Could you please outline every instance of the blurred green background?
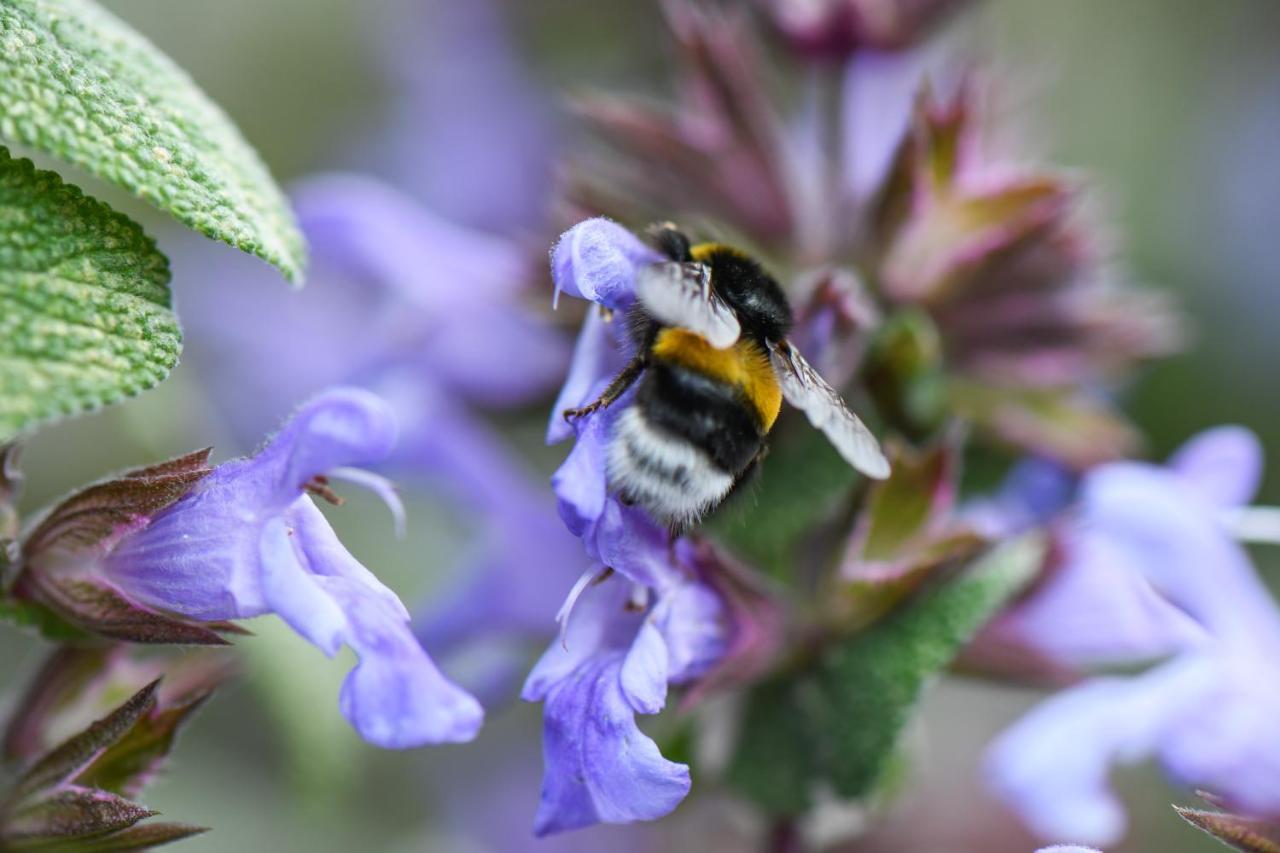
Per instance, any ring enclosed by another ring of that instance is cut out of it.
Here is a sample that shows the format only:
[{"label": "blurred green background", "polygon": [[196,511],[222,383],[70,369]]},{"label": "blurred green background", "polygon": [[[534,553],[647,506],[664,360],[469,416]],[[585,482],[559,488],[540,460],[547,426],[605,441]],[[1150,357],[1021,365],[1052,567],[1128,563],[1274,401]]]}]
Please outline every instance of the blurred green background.
[{"label": "blurred green background", "polygon": [[[1150,453],[1160,458],[1198,428],[1224,422],[1246,423],[1279,459],[1280,396],[1272,393],[1280,340],[1271,327],[1280,302],[1275,210],[1280,207],[1280,172],[1275,159],[1280,120],[1280,4],[1273,0],[988,0],[948,32],[1001,81],[1011,116],[1050,159],[1088,174],[1099,185],[1130,275],[1176,293],[1193,320],[1196,335],[1189,352],[1149,369],[1129,392],[1128,407],[1150,438]],[[658,849],[739,850],[754,836],[748,815],[702,788],[670,819],[652,830],[602,830],[544,844],[518,833],[508,841],[493,841],[498,826],[529,827],[537,800],[539,708],[519,705],[494,713],[476,745],[382,754],[357,740],[336,712],[336,688],[349,660],[329,661],[269,619],[243,644],[249,675],[214,700],[182,740],[169,770],[143,799],[169,817],[215,827],[186,850],[406,850],[621,849],[631,844]],[[303,0],[239,0],[177,4],[156,0],[105,0],[107,5],[166,50],[230,113],[282,182],[335,165],[358,166],[342,148],[353,129],[383,117],[390,92],[379,62],[379,33],[396,4]],[[999,817],[974,782],[978,755],[990,736],[1038,697],[1033,693],[951,680],[930,695],[921,725],[911,734],[916,768],[884,831],[856,850],[1031,850],[1034,845]],[[186,364],[161,388],[118,408],[42,431],[29,445],[27,508],[35,508],[87,479],[204,444],[217,443],[220,457],[249,449],[230,445]],[[656,3],[511,0],[510,27],[536,78],[549,89],[611,84],[660,91],[666,69]],[[412,502],[410,535],[398,542],[380,509],[358,497],[330,516],[352,551],[411,602],[428,593],[464,543],[444,508],[426,498]],[[1133,769],[1119,775],[1133,818],[1126,851],[1221,849],[1174,817],[1168,802],[1193,803],[1193,794],[1169,790],[1151,770]],[[10,697],[38,660],[40,644],[6,629],[0,671]],[[132,214],[169,245],[176,228],[148,209],[83,176],[60,171]],[[187,272],[177,258],[173,279],[180,310]],[[832,810],[831,827],[855,826],[862,816]],[[1273,461],[1262,500],[1280,500]],[[1257,554],[1274,577],[1274,554]],[[424,52],[432,48],[430,31],[420,33]]]}]

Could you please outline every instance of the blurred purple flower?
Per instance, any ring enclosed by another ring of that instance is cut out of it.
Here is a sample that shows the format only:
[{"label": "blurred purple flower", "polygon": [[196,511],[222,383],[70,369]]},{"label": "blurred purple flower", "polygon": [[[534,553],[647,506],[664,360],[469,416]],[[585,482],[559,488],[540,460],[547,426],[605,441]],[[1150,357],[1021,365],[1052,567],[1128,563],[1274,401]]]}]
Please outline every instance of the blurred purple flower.
[{"label": "blurred purple flower", "polygon": [[1280,615],[1241,547],[1226,534],[1222,514],[1252,493],[1261,465],[1256,439],[1239,428],[1219,428],[1192,440],[1165,468],[1137,463],[1113,463],[1089,473],[1082,484],[1079,525],[1105,540],[1113,573],[1136,573],[1194,629],[1163,645],[1171,659],[1132,678],[1098,678],[1053,697],[1013,726],[991,746],[986,765],[990,785],[1043,837],[1108,845],[1122,837],[1125,821],[1122,805],[1106,784],[1110,766],[1154,756],[1175,781],[1211,791],[1235,812],[1268,817],[1280,816],[1280,743],[1274,723],[1280,712]]},{"label": "blurred purple flower", "polygon": [[346,477],[384,492],[390,486],[373,475],[344,468],[385,459],[396,441],[396,423],[391,409],[375,395],[353,387],[328,390],[302,407],[275,437],[254,456],[221,464],[181,499],[120,540],[102,562],[101,571],[120,591],[143,604],[198,620],[214,622],[276,613],[303,637],[332,657],[344,643],[355,651],[360,661],[342,685],[341,711],[366,740],[383,747],[402,748],[438,742],[471,740],[484,716],[477,702],[442,676],[410,632],[408,613],[397,597],[343,548],[327,521],[304,492],[323,475]]},{"label": "blurred purple flower", "polygon": [[522,696],[529,701],[544,701],[544,782],[534,832],[544,835],[588,826],[599,822],[618,823],[655,819],[671,812],[687,794],[690,784],[688,767],[663,759],[656,744],[636,727],[635,713],[655,714],[665,706],[668,685],[688,683],[711,670],[727,645],[728,624],[721,601],[710,588],[692,579],[673,579],[663,588],[651,589],[617,574],[597,569],[603,573],[584,575],[585,588],[575,589],[567,602],[563,638],[553,643],[529,675]]},{"label": "blurred purple flower", "polygon": [[589,312],[578,341],[567,378],[554,407],[548,429],[548,441],[554,443],[576,433],[575,447],[551,479],[562,519],[570,531],[582,540],[589,559],[621,572],[635,582],[652,587],[661,586],[672,571],[669,533],[639,508],[623,505],[608,489],[606,473],[607,446],[615,421],[634,395],[634,388],[606,408],[568,423],[561,414],[566,409],[584,406],[598,397],[629,356],[630,342],[620,317],[634,301],[635,272],[645,264],[659,261],[662,257],[621,226],[598,217],[581,222],[562,235],[552,252],[552,268],[557,292],[589,299],[612,313],[607,316],[597,308]]},{"label": "blurred purple flower", "polygon": [[[974,645],[1021,651],[1058,665],[1074,669],[1155,659],[1201,641],[1203,627],[1156,592],[1137,560],[1146,559],[1125,545],[1113,526],[1100,524],[1087,512],[1066,515],[1056,527],[1059,547],[1042,580],[1023,601],[988,625]],[[1171,458],[1165,476],[1210,508],[1210,520],[1251,498],[1261,471],[1261,452],[1255,437],[1245,429],[1221,426],[1193,438]],[[1019,465],[995,499],[970,509],[991,536],[1012,535],[1027,527],[1047,523],[1070,506],[1073,478],[1066,472],[1039,460]],[[1107,465],[1084,476],[1081,487],[1084,492],[1108,470]]]},{"label": "blurred purple flower", "polygon": [[801,53],[816,59],[841,60],[858,51],[871,50],[900,50],[911,46],[926,37],[945,15],[966,4],[968,0],[763,0],[762,4],[780,33]]},{"label": "blurred purple flower", "polygon": [[623,505],[607,486],[606,451],[615,420],[630,402],[631,391],[606,408],[566,423],[561,414],[566,408],[581,407],[598,396],[627,358],[631,346],[619,317],[633,303],[636,270],[662,258],[628,231],[605,219],[590,219],[565,232],[551,254],[556,291],[589,299],[600,305],[587,314],[567,379],[549,423],[548,441],[554,443],[576,433],[576,444],[552,480],[564,524],[581,540],[593,567],[579,579],[562,608],[563,639],[549,648],[526,681],[524,699],[544,702],[545,775],[535,831],[541,835],[592,825],[654,819],[670,812],[689,792],[688,767],[664,760],[655,743],[636,727],[635,713],[655,714],[664,707],[669,685],[699,683],[686,699],[759,672],[775,648],[778,609],[745,576],[706,545],[672,537],[639,507]]},{"label": "blurred purple flower", "polygon": [[544,228],[553,193],[556,149],[555,101],[538,86],[510,37],[502,3],[485,0],[402,0],[391,4],[374,36],[396,91],[388,124],[376,130],[376,138],[359,149],[359,163],[368,164],[450,221],[492,233],[513,236],[535,236]]}]

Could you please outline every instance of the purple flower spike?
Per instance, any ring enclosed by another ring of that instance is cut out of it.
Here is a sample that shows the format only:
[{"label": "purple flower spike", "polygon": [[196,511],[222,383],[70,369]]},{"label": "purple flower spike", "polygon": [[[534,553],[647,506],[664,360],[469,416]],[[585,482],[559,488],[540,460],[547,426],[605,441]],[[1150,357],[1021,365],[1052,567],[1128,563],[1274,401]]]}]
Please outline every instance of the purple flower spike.
[{"label": "purple flower spike", "polygon": [[557,295],[561,292],[598,303],[612,310],[625,311],[634,299],[635,271],[641,266],[663,260],[660,254],[642,242],[628,230],[610,220],[598,217],[579,223],[563,234],[552,251],[552,269]]},{"label": "purple flower spike", "polygon": [[[1117,566],[1144,581],[1197,631],[1169,649],[1172,659],[1134,678],[1098,678],[1050,699],[1002,735],[991,747],[987,763],[989,781],[997,792],[1044,838],[1109,844],[1122,837],[1125,821],[1122,805],[1106,783],[1110,766],[1154,756],[1175,781],[1214,792],[1234,811],[1264,817],[1280,817],[1280,740],[1273,725],[1280,712],[1280,615],[1241,547],[1229,538],[1218,515],[1225,502],[1240,500],[1255,481],[1260,458],[1249,435],[1227,428],[1202,435],[1174,457],[1173,470],[1137,463],[1114,463],[1088,474],[1083,485],[1079,525],[1105,541]],[[1235,460],[1234,478],[1204,463],[1212,460]]]},{"label": "purple flower spike", "polygon": [[347,466],[377,462],[390,454],[396,439],[396,423],[389,407],[379,397],[360,389],[340,388],[324,392],[304,406],[256,456],[224,463],[142,528],[125,536],[103,561],[102,573],[134,601],[199,620],[218,621],[276,613],[301,635],[331,657],[346,643],[361,659],[344,684],[341,699],[342,712],[367,741],[388,748],[405,748],[429,743],[471,740],[483,721],[479,703],[443,677],[411,634],[408,614],[398,598],[346,550],[305,491],[320,476]]},{"label": "purple flower spike", "polygon": [[720,600],[711,589],[689,579],[659,592],[635,585],[619,575],[603,573],[569,596],[563,639],[554,642],[530,674],[522,695],[528,701],[544,701],[544,782],[534,830],[540,836],[601,823],[622,823],[655,819],[670,813],[690,791],[689,767],[663,759],[656,744],[638,729],[634,715],[657,713],[665,706],[668,684],[688,683],[711,669],[727,646],[727,621]]}]

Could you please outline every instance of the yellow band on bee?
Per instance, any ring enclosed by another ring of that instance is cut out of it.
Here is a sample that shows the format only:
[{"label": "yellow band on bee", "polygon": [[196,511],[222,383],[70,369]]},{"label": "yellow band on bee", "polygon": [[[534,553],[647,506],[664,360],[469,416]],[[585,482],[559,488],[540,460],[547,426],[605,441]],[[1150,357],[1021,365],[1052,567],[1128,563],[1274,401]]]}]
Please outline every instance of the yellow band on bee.
[{"label": "yellow band on bee", "polygon": [[751,340],[743,339],[728,349],[717,349],[702,337],[692,332],[676,328],[666,328],[659,333],[651,351],[655,358],[677,364],[740,389],[755,409],[765,432],[769,432],[779,413],[782,399],[781,390],[767,354]]},{"label": "yellow band on bee", "polygon": [[714,253],[726,253],[741,257],[748,257],[745,253],[734,247],[715,242],[705,242],[690,247],[690,255],[693,261],[698,262],[704,262]]}]

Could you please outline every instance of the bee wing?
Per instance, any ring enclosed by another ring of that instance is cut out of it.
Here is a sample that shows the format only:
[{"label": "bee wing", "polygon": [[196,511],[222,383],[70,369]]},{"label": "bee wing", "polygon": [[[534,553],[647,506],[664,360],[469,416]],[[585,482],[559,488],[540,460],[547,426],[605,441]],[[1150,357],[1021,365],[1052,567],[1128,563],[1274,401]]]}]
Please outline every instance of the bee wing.
[{"label": "bee wing", "polygon": [[890,473],[889,464],[872,432],[849,410],[840,396],[818,373],[788,341],[769,344],[771,362],[786,400],[804,412],[811,424],[824,433],[843,458],[854,468],[874,479],[885,479]]},{"label": "bee wing", "polygon": [[711,289],[710,268],[704,264],[685,262],[665,262],[642,267],[637,276],[636,293],[646,312],[662,324],[688,330],[701,336],[718,349],[730,348],[740,337],[741,327],[733,310]]}]

